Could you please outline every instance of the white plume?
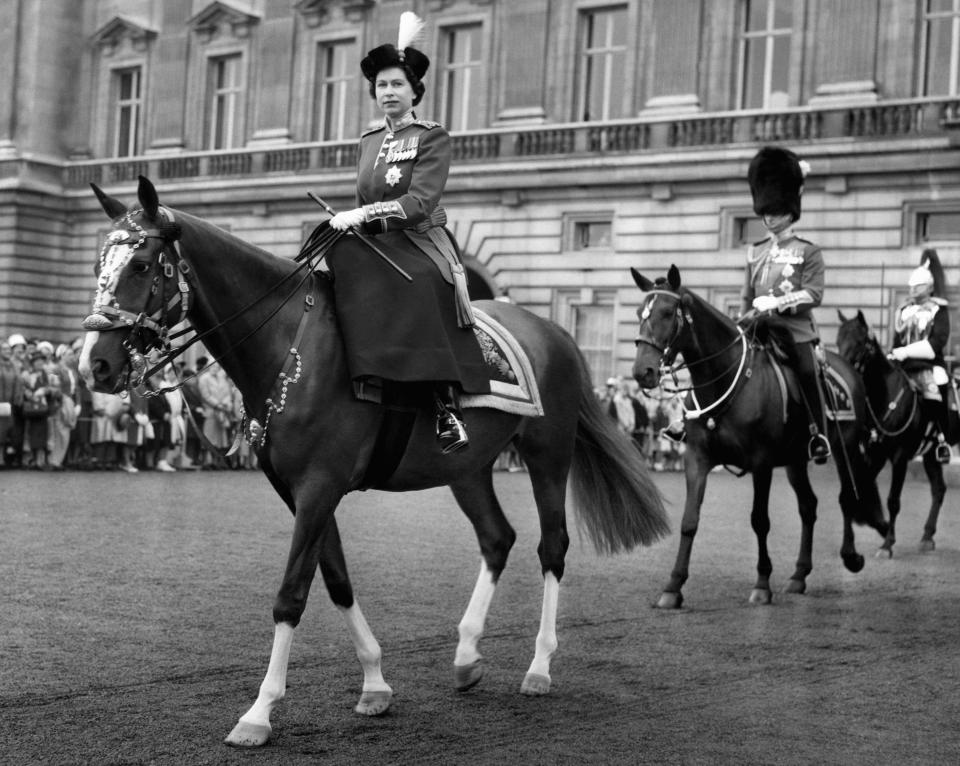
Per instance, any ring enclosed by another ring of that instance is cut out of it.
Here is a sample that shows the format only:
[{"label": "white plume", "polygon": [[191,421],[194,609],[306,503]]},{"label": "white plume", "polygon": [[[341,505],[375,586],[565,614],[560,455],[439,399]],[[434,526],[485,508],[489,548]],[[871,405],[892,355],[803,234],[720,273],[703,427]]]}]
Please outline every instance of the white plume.
[{"label": "white plume", "polygon": [[418,17],[415,13],[407,11],[401,14],[399,23],[397,49],[401,51],[410,46],[418,39],[425,25],[424,21]]}]

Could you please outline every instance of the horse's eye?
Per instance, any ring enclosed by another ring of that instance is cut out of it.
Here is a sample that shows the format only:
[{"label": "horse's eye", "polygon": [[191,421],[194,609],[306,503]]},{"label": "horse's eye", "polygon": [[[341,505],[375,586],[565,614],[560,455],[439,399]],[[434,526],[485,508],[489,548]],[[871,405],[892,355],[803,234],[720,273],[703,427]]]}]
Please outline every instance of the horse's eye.
[{"label": "horse's eye", "polygon": [[131,264],[131,269],[134,273],[139,274],[146,273],[149,269],[149,264],[145,262],[141,261],[136,261]]}]

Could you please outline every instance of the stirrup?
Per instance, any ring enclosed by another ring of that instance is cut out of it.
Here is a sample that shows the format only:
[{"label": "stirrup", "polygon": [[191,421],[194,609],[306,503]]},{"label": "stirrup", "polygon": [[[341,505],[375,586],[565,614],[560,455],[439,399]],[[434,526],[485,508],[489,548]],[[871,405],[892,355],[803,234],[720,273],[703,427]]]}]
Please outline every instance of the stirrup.
[{"label": "stirrup", "polygon": [[668,427],[661,429],[660,436],[665,437],[673,443],[680,444],[686,440],[686,432],[682,421],[678,420],[670,423]]},{"label": "stirrup", "polygon": [[935,446],[935,454],[937,462],[943,464],[948,464],[951,462],[952,454],[950,447],[941,435],[939,443]]},{"label": "stirrup", "polygon": [[448,454],[467,447],[468,439],[464,423],[455,413],[446,409],[442,414],[438,414],[436,425],[436,435],[443,454]]},{"label": "stirrup", "polygon": [[826,463],[832,454],[829,442],[823,434],[818,432],[812,436],[808,445],[808,459],[812,459],[815,464],[822,465]]}]

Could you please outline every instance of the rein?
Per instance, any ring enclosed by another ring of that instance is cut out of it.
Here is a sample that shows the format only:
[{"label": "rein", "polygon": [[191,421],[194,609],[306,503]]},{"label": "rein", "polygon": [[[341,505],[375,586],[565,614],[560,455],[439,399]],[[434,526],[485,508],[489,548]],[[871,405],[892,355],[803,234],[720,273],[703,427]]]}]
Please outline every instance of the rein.
[{"label": "rein", "polygon": [[[750,355],[750,345],[742,328],[738,325],[736,329],[738,334],[729,344],[718,351],[691,363],[674,364],[666,361],[672,354],[671,347],[679,337],[685,325],[693,330],[693,319],[689,312],[681,309],[681,296],[674,292],[662,289],[650,290],[651,295],[665,295],[677,300],[676,317],[677,315],[676,330],[666,345],[662,348],[650,340],[641,337],[639,328],[635,345],[645,344],[659,352],[661,357],[661,366],[660,373],[661,381],[669,375],[674,381],[673,393],[690,392],[695,408],[688,408],[681,397],[681,403],[684,413],[684,419],[691,420],[697,419],[716,410],[730,399],[743,376],[750,377],[751,371],[747,366],[747,360]],[[684,387],[675,386],[678,382],[677,373],[684,369],[692,371],[695,367],[706,363],[724,354],[736,345],[739,341],[741,348],[739,360],[710,380],[697,384]],[[696,390],[706,388],[721,380],[737,367],[729,386],[718,399],[705,407],[700,404]],[[649,320],[650,303],[642,310],[640,328]]]},{"label": "rein", "polygon": [[[873,408],[869,396],[865,398],[867,409],[875,427],[882,437],[889,438],[899,436],[909,429],[916,415],[919,405],[919,397],[908,375],[899,365],[893,366],[904,383],[899,387],[896,397],[888,403],[883,417],[879,418]],[[885,421],[897,411],[904,396],[909,391],[913,391],[910,414],[905,420],[902,426],[895,430],[887,430],[884,426]],[[864,377],[866,368],[866,363],[882,353],[874,340],[871,336],[867,342],[858,352],[853,363],[855,369]]]}]

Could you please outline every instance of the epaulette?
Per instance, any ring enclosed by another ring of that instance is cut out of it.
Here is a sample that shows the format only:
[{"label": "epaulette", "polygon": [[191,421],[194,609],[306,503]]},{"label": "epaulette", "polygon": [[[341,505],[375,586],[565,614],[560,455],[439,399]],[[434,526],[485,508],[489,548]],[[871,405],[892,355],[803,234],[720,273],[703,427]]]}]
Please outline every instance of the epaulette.
[{"label": "epaulette", "polygon": [[386,129],[386,125],[384,122],[383,124],[369,128],[361,133],[361,138],[365,137],[372,134]]},{"label": "epaulette", "polygon": [[440,123],[422,119],[418,119],[414,121],[414,124],[418,125],[428,130],[441,126]]},{"label": "epaulette", "polygon": [[932,302],[942,307],[949,305],[947,300],[943,298],[936,296],[932,296],[928,299]]}]

